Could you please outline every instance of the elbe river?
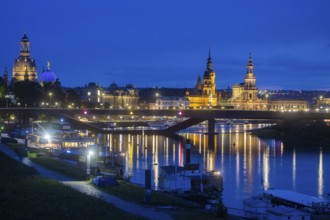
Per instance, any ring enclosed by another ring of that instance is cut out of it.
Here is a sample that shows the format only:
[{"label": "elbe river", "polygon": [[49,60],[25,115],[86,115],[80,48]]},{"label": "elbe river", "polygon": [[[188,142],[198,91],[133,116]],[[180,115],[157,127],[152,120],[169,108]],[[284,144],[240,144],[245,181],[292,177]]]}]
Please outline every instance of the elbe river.
[{"label": "elbe river", "polygon": [[[233,208],[242,208],[244,199],[261,193],[264,188],[286,189],[326,199],[330,191],[330,146],[319,147],[315,146],[304,147],[298,146],[286,146],[280,141],[272,139],[260,139],[250,134],[249,130],[270,125],[268,124],[216,124],[215,146],[212,148],[208,146],[207,125],[194,126],[178,134],[186,139],[190,139],[192,147],[191,152],[191,163],[198,163],[201,170],[214,171],[220,171],[224,181],[223,199],[226,206]],[[144,169],[152,169],[152,182],[153,188],[158,189],[159,166],[176,165],[183,166],[185,162],[185,143],[179,140],[157,135],[146,135],[141,131],[141,135],[121,135],[107,134],[107,143],[111,150],[118,152],[116,160],[124,165],[124,174],[133,183],[144,185]]]}]

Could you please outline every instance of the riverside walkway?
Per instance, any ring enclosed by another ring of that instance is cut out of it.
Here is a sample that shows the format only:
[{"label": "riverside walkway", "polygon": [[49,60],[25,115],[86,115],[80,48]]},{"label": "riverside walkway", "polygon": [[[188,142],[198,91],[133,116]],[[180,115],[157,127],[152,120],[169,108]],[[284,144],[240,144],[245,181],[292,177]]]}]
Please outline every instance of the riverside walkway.
[{"label": "riverside walkway", "polygon": [[126,201],[118,197],[102,191],[91,185],[90,185],[88,181],[76,181],[70,178],[48,169],[41,166],[35,163],[27,158],[21,158],[12,150],[5,145],[0,143],[0,151],[12,158],[28,166],[32,167],[37,170],[39,174],[47,178],[53,179],[82,193],[101,199],[106,202],[113,205],[119,209],[132,214],[143,217],[147,219],[167,220],[171,220],[172,218],[171,216],[163,212],[157,211],[156,209],[147,207],[134,203]]}]

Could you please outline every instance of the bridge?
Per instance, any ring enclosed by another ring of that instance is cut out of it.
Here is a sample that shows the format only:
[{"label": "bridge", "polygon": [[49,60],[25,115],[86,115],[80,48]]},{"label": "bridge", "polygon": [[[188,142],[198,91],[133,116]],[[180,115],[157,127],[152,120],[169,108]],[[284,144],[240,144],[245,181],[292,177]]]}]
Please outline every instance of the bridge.
[{"label": "bridge", "polygon": [[326,112],[317,112],[313,111],[299,112],[259,111],[239,110],[215,110],[211,109],[207,110],[160,110],[138,109],[131,110],[123,109],[71,109],[49,108],[0,108],[0,115],[8,114],[23,115],[29,115],[31,116],[43,114],[48,115],[55,115],[59,116],[64,115],[79,115],[84,116],[103,115],[107,115],[111,116],[113,115],[122,116],[126,115],[143,116],[166,116],[190,118],[198,118],[206,120],[211,119],[251,119],[251,120],[255,119],[282,120],[295,119],[318,120],[330,119],[330,113]]},{"label": "bridge", "polygon": [[30,118],[34,118],[37,116],[42,114],[68,118],[70,122],[79,123],[85,128],[88,128],[94,130],[98,128],[87,123],[81,122],[78,120],[78,116],[93,118],[93,116],[136,116],[144,117],[145,116],[155,116],[160,117],[167,116],[185,119],[179,123],[164,130],[167,133],[174,133],[207,120],[209,125],[209,133],[213,133],[214,129],[215,119],[231,119],[254,120],[321,120],[330,119],[330,113],[326,112],[316,112],[312,111],[300,112],[286,112],[264,111],[233,110],[216,110],[212,109],[204,110],[161,110],[139,109],[72,109],[50,108],[0,108],[0,115],[15,114],[19,119],[20,123],[24,124],[28,124]]}]

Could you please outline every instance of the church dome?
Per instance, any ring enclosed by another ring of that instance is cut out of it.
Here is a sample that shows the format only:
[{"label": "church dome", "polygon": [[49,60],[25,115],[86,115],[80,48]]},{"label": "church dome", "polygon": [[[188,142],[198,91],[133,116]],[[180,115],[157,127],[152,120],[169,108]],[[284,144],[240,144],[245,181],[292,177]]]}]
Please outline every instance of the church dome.
[{"label": "church dome", "polygon": [[50,70],[50,64],[48,61],[48,66],[46,71],[43,71],[42,76],[42,77],[41,81],[44,82],[48,83],[51,82],[55,82],[57,78],[55,74],[55,73]]}]

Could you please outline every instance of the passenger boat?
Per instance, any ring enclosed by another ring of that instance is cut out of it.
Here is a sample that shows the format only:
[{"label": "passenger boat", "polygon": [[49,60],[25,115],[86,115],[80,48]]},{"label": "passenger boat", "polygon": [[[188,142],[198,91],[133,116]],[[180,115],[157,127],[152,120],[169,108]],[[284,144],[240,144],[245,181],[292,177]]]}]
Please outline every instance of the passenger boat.
[{"label": "passenger boat", "polygon": [[190,140],[186,140],[185,151],[186,154],[185,159],[186,160],[184,166],[160,166],[159,183],[159,189],[162,191],[174,192],[179,193],[205,193],[210,195],[214,194],[218,195],[223,188],[223,181],[221,173],[218,171],[205,171],[201,170],[198,163],[191,163],[190,159],[191,147]]},{"label": "passenger boat", "polygon": [[292,191],[286,190],[273,189],[269,189],[264,191],[261,195],[249,198],[243,201],[244,217],[250,219],[260,219],[275,220],[279,219],[302,220],[323,220],[330,219],[330,211],[329,200],[322,199]]}]

